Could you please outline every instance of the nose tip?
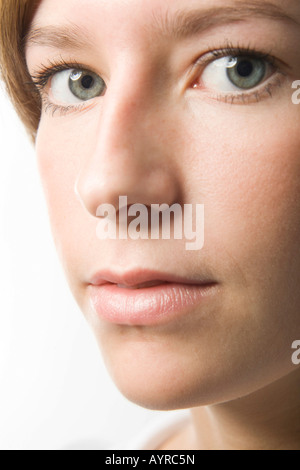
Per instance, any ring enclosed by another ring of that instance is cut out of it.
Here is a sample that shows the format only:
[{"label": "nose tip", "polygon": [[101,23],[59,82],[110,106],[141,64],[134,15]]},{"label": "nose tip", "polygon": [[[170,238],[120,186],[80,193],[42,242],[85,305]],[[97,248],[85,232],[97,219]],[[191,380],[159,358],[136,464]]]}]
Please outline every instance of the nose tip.
[{"label": "nose tip", "polygon": [[171,171],[153,170],[146,169],[137,175],[128,169],[128,173],[126,176],[123,169],[119,171],[116,169],[114,173],[108,174],[101,170],[98,174],[95,170],[89,177],[81,175],[77,180],[75,187],[76,194],[84,207],[92,216],[97,217],[99,212],[99,207],[103,204],[108,204],[113,206],[117,209],[121,209],[125,203],[129,206],[136,204],[142,204],[149,207],[153,204],[166,204],[171,205],[178,201],[178,197],[179,191],[175,183],[175,178]]}]

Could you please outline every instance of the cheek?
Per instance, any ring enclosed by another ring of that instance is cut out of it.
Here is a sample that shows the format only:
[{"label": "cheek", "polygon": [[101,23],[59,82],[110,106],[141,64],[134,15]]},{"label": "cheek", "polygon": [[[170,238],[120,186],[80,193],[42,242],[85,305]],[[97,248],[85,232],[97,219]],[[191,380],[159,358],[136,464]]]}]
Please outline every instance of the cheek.
[{"label": "cheek", "polygon": [[[299,315],[300,295],[299,289],[300,263],[300,117],[298,108],[288,104],[272,113],[268,108],[256,111],[256,115],[231,108],[227,115],[221,114],[210,115],[205,125],[205,132],[201,131],[201,140],[197,135],[195,129],[190,135],[192,146],[191,160],[194,175],[193,182],[194,194],[201,187],[205,205],[205,246],[210,253],[215,252],[214,266],[224,281],[232,302],[232,318],[239,319],[237,306],[242,299],[242,311],[248,311],[246,323],[253,321],[258,325],[257,338],[261,337],[261,345],[266,344],[266,332],[275,338],[280,351],[287,356],[287,362],[290,362],[290,346],[295,338],[300,327]],[[277,337],[279,330],[282,337]]]},{"label": "cheek", "polygon": [[[75,264],[77,259],[74,255],[77,251],[79,244],[85,245],[88,241],[86,238],[86,232],[89,228],[87,220],[85,231],[81,222],[83,210],[83,207],[75,192],[75,187],[82,163],[85,136],[78,134],[77,129],[73,128],[70,133],[70,125],[68,126],[63,122],[63,118],[52,118],[45,115],[42,119],[37,136],[36,146],[36,150],[40,175],[47,203],[52,232],[55,244],[59,255],[64,265],[66,270],[70,269],[69,262],[70,258],[74,258]],[[91,227],[91,233],[94,233],[94,227]]]},{"label": "cheek", "polygon": [[299,243],[300,231],[300,115],[297,107],[289,104],[276,108],[271,115],[272,99],[270,105],[256,111],[242,111],[239,106],[229,106],[229,111],[213,113],[208,109],[206,122],[197,136],[195,127],[190,135],[191,149],[190,157],[193,180],[189,177],[189,184],[193,184],[194,194],[198,194],[206,208],[206,244],[216,243],[219,248],[223,245],[234,255],[254,265],[254,260],[262,261],[264,257],[274,258],[274,254],[280,251],[293,256]]}]

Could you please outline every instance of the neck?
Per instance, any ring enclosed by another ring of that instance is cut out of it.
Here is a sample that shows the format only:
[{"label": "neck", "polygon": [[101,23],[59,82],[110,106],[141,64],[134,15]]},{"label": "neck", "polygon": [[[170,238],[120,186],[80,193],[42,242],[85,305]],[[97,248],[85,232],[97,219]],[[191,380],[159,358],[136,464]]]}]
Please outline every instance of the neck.
[{"label": "neck", "polygon": [[300,373],[297,371],[257,392],[241,399],[219,405],[202,408],[196,408],[192,409],[194,448],[212,450],[300,450]]}]

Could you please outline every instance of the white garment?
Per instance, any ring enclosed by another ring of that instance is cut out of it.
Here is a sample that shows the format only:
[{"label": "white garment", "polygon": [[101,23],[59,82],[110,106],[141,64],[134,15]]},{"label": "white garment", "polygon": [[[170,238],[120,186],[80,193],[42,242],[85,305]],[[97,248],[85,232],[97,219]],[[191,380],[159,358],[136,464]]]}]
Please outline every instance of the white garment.
[{"label": "white garment", "polygon": [[155,450],[161,446],[166,440],[170,438],[186,424],[187,424],[190,418],[189,412],[185,410],[181,411],[167,412],[165,417],[161,417],[155,420],[146,427],[140,435],[122,443],[118,447],[114,446],[109,450]]}]

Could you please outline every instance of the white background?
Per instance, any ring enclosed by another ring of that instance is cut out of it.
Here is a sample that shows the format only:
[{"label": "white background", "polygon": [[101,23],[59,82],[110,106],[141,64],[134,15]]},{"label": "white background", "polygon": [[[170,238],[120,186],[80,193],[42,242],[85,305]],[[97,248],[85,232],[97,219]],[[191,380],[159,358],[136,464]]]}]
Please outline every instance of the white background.
[{"label": "white background", "polygon": [[69,290],[52,241],[46,206],[37,170],[34,149],[8,100],[0,88],[0,450],[25,450],[101,448],[105,449],[140,432],[144,425],[162,413],[144,410],[130,403],[122,397],[107,374],[95,340]]}]

